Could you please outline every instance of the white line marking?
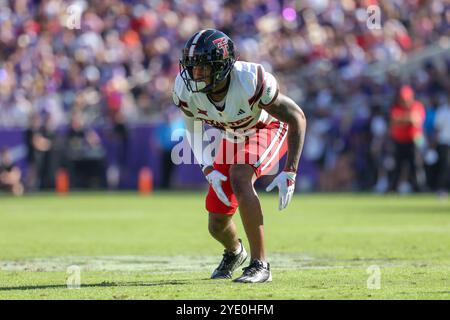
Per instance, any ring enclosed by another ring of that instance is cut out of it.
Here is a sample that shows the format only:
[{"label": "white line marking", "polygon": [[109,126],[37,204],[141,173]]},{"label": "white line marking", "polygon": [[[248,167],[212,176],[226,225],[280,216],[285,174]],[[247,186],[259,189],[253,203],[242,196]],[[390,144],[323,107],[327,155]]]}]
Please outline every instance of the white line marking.
[{"label": "white line marking", "polygon": [[189,52],[189,56],[192,57],[194,52],[195,47],[199,38],[206,30],[201,30],[196,36],[191,44],[190,50]]},{"label": "white line marking", "polygon": [[278,155],[278,153],[283,144],[285,139],[286,139],[288,131],[288,129],[287,129],[284,135],[277,148],[271,157],[262,168],[261,171],[264,171],[267,166],[271,163],[276,155]]},{"label": "white line marking", "polygon": [[[65,272],[67,267],[71,265],[77,265],[84,271],[146,272],[154,274],[179,273],[186,272],[211,272],[220,262],[221,257],[219,254],[215,256],[74,256],[58,257],[38,258],[14,261],[0,261],[0,271],[55,272]],[[416,261],[371,259],[351,260],[316,259],[306,255],[297,253],[271,253],[268,258],[274,270],[300,270],[307,269],[318,270],[356,268],[366,268],[368,264],[376,264],[388,267],[398,267],[413,266]]]},{"label": "white line marking", "polygon": [[254,165],[255,168],[259,167],[259,166],[264,160],[270,152],[273,147],[276,143],[280,135],[284,128],[285,123],[281,123],[281,124],[278,130],[275,135],[275,136],[272,140],[270,145],[269,146],[264,152],[261,156],[260,158]]}]

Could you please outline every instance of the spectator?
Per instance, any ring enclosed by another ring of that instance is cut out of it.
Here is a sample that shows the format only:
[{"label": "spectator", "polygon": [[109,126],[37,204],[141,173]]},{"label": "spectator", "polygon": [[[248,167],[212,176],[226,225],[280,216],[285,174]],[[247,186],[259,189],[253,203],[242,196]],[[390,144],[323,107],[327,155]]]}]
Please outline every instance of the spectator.
[{"label": "spectator", "polygon": [[427,185],[430,190],[436,190],[438,186],[439,175],[437,145],[436,128],[435,121],[436,111],[439,106],[439,96],[436,95],[431,97],[431,99],[425,99],[424,102],[426,106],[426,114],[424,126],[424,133],[426,137],[427,143],[426,149],[423,156],[424,162],[424,167],[426,175]]},{"label": "spectator", "polygon": [[94,130],[86,128],[83,119],[78,115],[74,115],[71,120],[70,129],[66,138],[66,148],[67,162],[70,174],[70,178],[75,188],[99,188],[106,187],[105,152],[98,135]]},{"label": "spectator", "polygon": [[25,139],[28,151],[27,155],[27,159],[30,166],[29,171],[28,187],[32,190],[36,188],[42,189],[51,187],[50,166],[50,157],[53,145],[53,135],[50,122],[51,115],[47,114],[45,117],[45,122],[41,125],[41,119],[39,114],[33,114],[31,117],[30,124],[25,134]]},{"label": "spectator", "polygon": [[115,114],[111,124],[112,128],[108,130],[107,137],[109,140],[111,148],[108,153],[109,159],[109,165],[107,169],[107,180],[108,188],[113,189],[118,188],[122,179],[127,176],[128,172],[127,168],[129,152],[129,129],[122,113],[120,111]]},{"label": "spectator", "polygon": [[119,167],[123,169],[126,166],[128,153],[129,137],[128,128],[125,121],[124,116],[120,112],[115,115],[112,123],[113,127],[113,140],[118,147],[118,161]]},{"label": "spectator", "polygon": [[386,165],[386,137],[388,133],[388,126],[385,114],[384,114],[380,105],[375,105],[372,109],[372,115],[370,121],[370,133],[371,137],[370,148],[370,158],[369,162],[371,165],[369,172],[373,172],[373,179],[372,184],[374,184],[374,190],[381,193],[386,191],[388,187],[388,177]]},{"label": "spectator", "polygon": [[419,191],[419,186],[417,176],[418,171],[416,158],[417,156],[416,151],[417,145],[423,140],[423,126],[425,119],[425,109],[421,102],[415,100],[413,89],[407,85],[403,85],[399,90],[395,104],[392,106],[390,114],[390,129],[391,137],[395,145],[395,166],[389,190],[396,192],[404,164],[408,165],[410,183],[414,191]]},{"label": "spectator", "polygon": [[5,190],[11,193],[16,196],[20,196],[24,193],[24,189],[23,185],[21,181],[22,175],[21,170],[16,166],[13,163],[10,152],[5,148],[0,150],[0,191]]},{"label": "spectator", "polygon": [[41,138],[46,145],[46,147],[39,150],[38,151],[39,164],[37,168],[38,172],[39,182],[39,186],[40,190],[54,188],[55,172],[55,129],[52,121],[52,117],[50,113],[45,113],[44,118],[43,124],[39,131]]},{"label": "spectator", "polygon": [[179,113],[175,110],[169,110],[164,113],[164,120],[158,128],[156,133],[158,146],[162,153],[161,160],[162,173],[161,182],[161,189],[170,189],[172,185],[172,177],[174,169],[174,163],[171,158],[172,154],[172,149],[177,142],[178,141],[172,141],[171,136],[175,130],[184,128],[184,123],[182,118]]},{"label": "spectator", "polygon": [[41,120],[39,114],[35,113],[30,116],[28,128],[25,132],[25,143],[27,151],[26,162],[27,160],[27,173],[26,186],[28,190],[33,190],[37,189],[38,184],[37,177],[37,152],[40,150],[44,150],[47,144],[41,136],[39,131],[41,126]]},{"label": "spectator", "polygon": [[450,170],[449,166],[450,140],[450,105],[447,100],[446,103],[442,104],[438,109],[436,113],[435,122],[435,128],[437,132],[437,139],[438,143],[437,147],[438,157],[438,170],[439,174],[438,187],[439,196],[443,198],[448,198],[449,182],[449,174]]}]

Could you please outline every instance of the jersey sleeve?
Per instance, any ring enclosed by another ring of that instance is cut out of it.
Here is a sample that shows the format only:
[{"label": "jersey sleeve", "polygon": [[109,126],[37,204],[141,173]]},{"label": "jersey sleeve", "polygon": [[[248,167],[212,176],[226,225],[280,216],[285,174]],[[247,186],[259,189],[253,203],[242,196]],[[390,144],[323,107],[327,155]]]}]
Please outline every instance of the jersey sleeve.
[{"label": "jersey sleeve", "polygon": [[172,91],[172,98],[175,105],[178,106],[185,116],[193,118],[194,116],[191,110],[190,110],[188,102],[189,98],[186,86],[185,86],[184,82],[179,74],[178,74],[175,80],[175,82]]},{"label": "jersey sleeve", "polygon": [[176,106],[179,106],[180,102],[180,100],[175,90],[175,87],[173,87],[172,92],[172,97],[173,101]]},{"label": "jersey sleeve", "polygon": [[246,89],[249,97],[248,102],[250,106],[257,105],[260,99],[263,92],[264,87],[264,83],[265,73],[263,66],[258,64],[248,64],[247,67],[249,69],[244,78],[246,81],[244,86]]},{"label": "jersey sleeve", "polygon": [[273,103],[277,97],[279,89],[277,80],[275,78],[271,73],[265,71],[263,66],[259,64],[249,63],[239,63],[236,70],[239,72],[242,85],[247,95],[249,104],[252,109],[254,105],[267,106]]},{"label": "jersey sleeve", "polygon": [[279,92],[279,88],[278,83],[274,76],[270,73],[269,72],[265,72],[264,82],[262,92],[261,98],[259,100],[259,105],[262,106],[266,107],[270,105],[275,101],[277,97]]}]

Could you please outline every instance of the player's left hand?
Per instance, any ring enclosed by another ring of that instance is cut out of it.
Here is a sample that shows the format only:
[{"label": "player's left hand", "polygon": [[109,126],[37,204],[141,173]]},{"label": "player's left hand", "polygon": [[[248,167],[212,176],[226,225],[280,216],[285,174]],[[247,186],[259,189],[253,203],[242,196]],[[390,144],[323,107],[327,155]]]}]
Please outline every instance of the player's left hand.
[{"label": "player's left hand", "polygon": [[291,200],[294,192],[295,187],[295,183],[296,173],[286,171],[282,171],[272,182],[266,189],[267,192],[271,191],[274,187],[278,187],[279,191],[279,209],[280,211],[287,207]]}]

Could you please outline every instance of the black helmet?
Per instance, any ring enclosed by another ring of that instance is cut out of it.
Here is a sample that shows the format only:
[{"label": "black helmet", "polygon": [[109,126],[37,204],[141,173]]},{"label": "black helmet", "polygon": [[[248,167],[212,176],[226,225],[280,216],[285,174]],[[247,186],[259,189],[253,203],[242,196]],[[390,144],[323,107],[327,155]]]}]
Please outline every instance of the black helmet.
[{"label": "black helmet", "polygon": [[[190,92],[200,92],[207,93],[213,90],[217,83],[225,79],[230,73],[237,58],[232,40],[227,35],[220,31],[213,29],[207,29],[195,33],[186,43],[182,51],[182,57],[180,61],[180,74]],[[193,67],[200,65],[211,65],[211,80],[209,85],[204,85],[205,78],[193,80]]]}]

